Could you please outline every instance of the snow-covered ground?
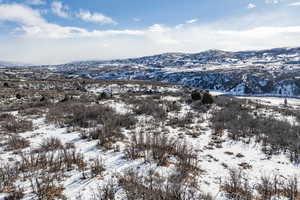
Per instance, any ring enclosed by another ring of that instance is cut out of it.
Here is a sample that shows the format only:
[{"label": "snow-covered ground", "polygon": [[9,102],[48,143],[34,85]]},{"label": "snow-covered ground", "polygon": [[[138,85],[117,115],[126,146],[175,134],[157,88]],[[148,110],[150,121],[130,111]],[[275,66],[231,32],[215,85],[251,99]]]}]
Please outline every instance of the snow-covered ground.
[{"label": "snow-covered ground", "polygon": [[[199,167],[203,170],[198,179],[202,191],[209,192],[217,200],[222,200],[226,199],[220,190],[220,180],[226,180],[228,172],[228,168],[240,168],[241,164],[246,163],[249,167],[243,171],[248,175],[250,183],[254,184],[260,180],[261,176],[280,175],[287,178],[295,175],[299,176],[299,166],[291,164],[287,157],[283,154],[270,157],[262,153],[260,145],[254,142],[247,144],[240,142],[233,142],[226,137],[226,133],[222,138],[214,138],[212,132],[214,131],[210,128],[209,115],[205,113],[203,122],[195,122],[190,125],[191,129],[185,130],[169,127],[160,127],[168,130],[168,136],[176,138],[181,138],[194,148],[198,155]],[[92,199],[97,187],[102,186],[108,183],[116,177],[122,175],[126,170],[131,169],[144,173],[152,168],[158,173],[164,174],[171,170],[166,167],[159,167],[154,163],[144,163],[142,158],[133,161],[125,160],[123,151],[124,145],[123,141],[118,143],[121,147],[121,152],[115,152],[111,150],[100,149],[96,147],[97,141],[81,140],[79,132],[74,131],[69,131],[65,128],[61,128],[50,125],[45,122],[43,117],[32,120],[35,130],[19,134],[30,141],[31,146],[23,151],[27,152],[38,147],[45,138],[54,137],[59,139],[64,143],[73,143],[78,151],[84,155],[84,159],[88,161],[92,159],[101,158],[106,169],[102,177],[97,177],[89,179],[83,180],[81,173],[74,171],[69,172],[67,178],[62,182],[64,189],[63,193],[68,199],[73,200],[78,199],[80,195],[84,199]],[[121,113],[128,112],[128,108],[124,103],[108,101],[105,103]],[[6,152],[1,150],[0,157],[1,163],[10,162],[9,160],[14,160],[19,158],[11,152]],[[123,191],[119,190],[116,195],[116,199],[121,200],[126,199]],[[186,134],[186,131],[199,131],[200,135],[196,138]],[[29,188],[25,193],[26,194],[24,199],[28,200],[33,198]],[[187,106],[183,106],[181,111],[184,115],[190,108]],[[279,100],[275,98],[271,98],[272,102],[279,104]],[[143,125],[141,120],[140,126],[147,126],[148,121],[146,120]],[[176,100],[174,97],[164,97],[165,99]],[[24,183],[21,182],[17,185],[24,186]],[[128,132],[124,130],[126,136]]]},{"label": "snow-covered ground", "polygon": [[236,97],[238,98],[245,99],[249,99],[254,101],[258,101],[260,103],[270,105],[280,106],[285,105],[285,99],[287,99],[287,105],[296,106],[300,106],[300,99],[295,98],[291,98],[275,97],[253,97],[241,96]]},{"label": "snow-covered ground", "polygon": [[[299,107],[300,105],[300,98],[289,98],[281,97],[263,96],[258,96],[260,97],[254,96],[248,96],[245,95],[241,96],[235,96],[236,98],[243,99],[248,99],[262,104],[269,105],[280,106],[285,105],[285,98],[287,101],[287,105]],[[226,94],[226,93],[219,91],[210,91],[210,92],[213,96],[217,96]]]},{"label": "snow-covered ground", "polygon": [[[278,175],[287,179],[295,176],[300,177],[300,166],[291,162],[285,153],[270,156],[262,153],[262,144],[255,142],[254,138],[249,143],[229,139],[227,129],[222,136],[216,136],[211,119],[214,110],[220,109],[214,104],[206,114],[194,109],[185,99],[191,97],[189,93],[179,86],[171,85],[156,86],[144,84],[108,84],[100,86],[95,84],[86,89],[91,96],[104,92],[111,92],[114,97],[90,103],[93,105],[103,105],[111,108],[117,113],[123,115],[134,112],[134,104],[127,103],[131,97],[146,103],[148,98],[155,102],[152,106],[161,105],[167,106],[166,102],[174,106],[180,105],[178,110],[168,110],[166,120],[159,119],[145,114],[134,116],[138,120],[133,128],[121,128],[124,138],[115,142],[112,149],[98,146],[98,140],[88,139],[83,139],[81,133],[84,128],[69,128],[57,126],[46,121],[45,114],[39,114],[35,116],[23,116],[17,111],[9,113],[17,117],[33,121],[33,130],[17,134],[29,141],[30,146],[20,150],[23,154],[28,154],[39,147],[48,138],[57,138],[64,144],[73,144],[77,152],[81,153],[87,165],[86,174],[90,173],[88,168],[92,161],[98,159],[102,160],[105,170],[101,176],[83,178],[82,172],[75,169],[66,172],[60,183],[64,189],[63,194],[67,199],[74,200],[86,199],[91,200],[100,188],[112,182],[118,185],[115,200],[127,200],[124,190],[118,184],[118,179],[131,169],[145,176],[152,170],[162,177],[166,177],[176,171],[176,163],[172,162],[160,167],[156,161],[145,162],[143,157],[132,160],[125,158],[125,147],[130,143],[130,139],[133,134],[143,132],[147,134],[162,134],[179,142],[185,143],[196,152],[198,165],[201,171],[196,177],[197,182],[202,192],[210,193],[214,200],[227,200],[219,184],[228,179],[229,169],[242,169],[247,176],[250,184],[254,185],[259,182],[262,176],[274,176]],[[12,166],[17,161],[21,161],[20,152],[13,150],[9,151],[5,150],[8,135],[0,137],[0,167],[7,163]],[[282,106],[285,98],[269,97],[250,97],[242,96],[237,98],[247,99],[262,104],[272,106]],[[24,200],[34,199],[29,180],[20,178],[14,185],[24,189]],[[299,121],[293,116],[287,116],[267,109],[270,107],[263,107],[259,112],[274,116],[278,119],[290,121],[294,125]],[[167,124],[168,121],[185,118],[192,117],[191,122],[187,122],[181,126],[177,124]],[[292,99],[286,99],[290,108],[297,109],[300,104],[300,99]],[[215,96],[222,95],[222,92],[211,91],[210,93]],[[154,96],[142,93],[154,90]],[[0,200],[4,198],[7,194],[3,192],[0,196]],[[141,93],[128,93],[128,91],[141,91]],[[170,161],[177,160],[171,156]]]}]

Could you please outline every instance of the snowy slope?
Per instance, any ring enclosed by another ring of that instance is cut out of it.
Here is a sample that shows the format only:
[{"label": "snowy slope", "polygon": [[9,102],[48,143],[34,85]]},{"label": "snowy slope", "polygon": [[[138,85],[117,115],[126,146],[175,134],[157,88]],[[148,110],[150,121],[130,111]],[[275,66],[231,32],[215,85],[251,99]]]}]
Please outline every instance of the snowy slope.
[{"label": "snowy slope", "polygon": [[[75,200],[80,199],[93,200],[100,189],[111,183],[115,184],[115,200],[128,200],[126,192],[119,184],[119,180],[129,170],[133,170],[145,178],[153,169],[157,177],[167,177],[177,171],[177,165],[175,156],[168,157],[168,162],[160,166],[156,160],[145,161],[143,156],[131,160],[126,158],[126,146],[133,141],[129,140],[133,134],[142,132],[146,134],[161,134],[186,144],[196,153],[197,167],[201,168],[200,173],[191,174],[199,186],[201,192],[210,194],[216,200],[228,200],[220,184],[228,179],[229,168],[241,169],[246,175],[251,185],[255,185],[260,181],[262,176],[281,176],[285,181],[295,176],[300,177],[299,165],[290,162],[286,151],[271,156],[262,152],[262,144],[255,142],[255,138],[248,142],[230,140],[228,136],[228,131],[224,130],[224,134],[219,136],[215,134],[211,118],[215,111],[220,109],[217,104],[212,105],[206,113],[196,109],[184,99],[191,94],[186,89],[176,85],[156,86],[144,82],[140,85],[132,83],[122,84],[108,83],[90,84],[86,92],[81,93],[83,102],[85,106],[101,105],[109,107],[119,114],[136,113],[134,101],[148,102],[149,99],[155,101],[157,105],[170,105],[179,104],[179,109],[168,110],[166,118],[160,119],[153,117],[151,112],[147,114],[135,114],[137,122],[133,128],[122,128],[121,132],[124,137],[114,143],[112,148],[99,147],[99,140],[90,139],[82,137],[82,132],[94,128],[68,127],[56,125],[46,120],[47,110],[53,108],[53,104],[49,108],[39,107],[43,112],[34,115],[26,114],[22,111],[9,112],[20,119],[32,120],[34,129],[18,133],[18,136],[29,141],[30,146],[17,150],[7,150],[8,134],[0,138],[0,167],[7,163],[11,166],[21,160],[20,152],[26,155],[39,149],[42,143],[48,138],[58,138],[63,145],[72,144],[78,153],[80,153],[87,164],[86,170],[80,170],[76,168],[65,171],[65,176],[57,183],[63,187],[62,193],[66,199]],[[31,187],[30,177],[26,177],[26,173],[22,173],[25,178],[18,178],[14,185],[24,189],[24,200],[37,199]],[[94,177],[90,176],[90,166],[97,157],[101,159],[105,168],[103,173]],[[279,105],[282,99],[270,98],[267,106],[258,111],[265,115],[272,114],[272,108],[268,106]],[[93,100],[93,95],[100,94],[106,91],[113,92],[113,98]],[[289,103],[292,107],[286,109],[298,109],[299,101],[290,99]],[[289,116],[282,115],[279,120],[291,120]],[[175,121],[187,117],[182,125]],[[244,105],[250,107],[261,103],[255,102]],[[72,104],[78,104],[77,100],[68,102],[65,106]],[[258,100],[265,104],[264,99],[252,98],[250,100]],[[0,199],[6,195],[5,193],[0,194]],[[153,90],[151,94],[142,91],[148,91]],[[83,172],[87,177],[83,179]]]},{"label": "snowy slope", "polygon": [[194,54],[174,53],[170,53],[131,59],[104,61],[83,61],[54,66],[42,66],[42,68],[46,68],[63,73],[67,76],[74,74],[84,77],[103,79],[121,79],[154,80],[181,84],[204,89],[217,90],[243,95],[244,94],[269,94],[279,96],[300,96],[300,48],[278,48],[276,49],[253,51],[231,52],[216,50],[211,50]]}]

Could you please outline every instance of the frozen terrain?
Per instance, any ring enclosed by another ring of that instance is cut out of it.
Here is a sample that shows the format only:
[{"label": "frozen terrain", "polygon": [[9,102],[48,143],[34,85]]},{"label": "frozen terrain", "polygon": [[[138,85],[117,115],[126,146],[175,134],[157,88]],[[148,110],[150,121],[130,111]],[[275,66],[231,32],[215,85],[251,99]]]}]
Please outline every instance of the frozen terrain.
[{"label": "frozen terrain", "polygon": [[[108,191],[117,200],[142,199],[141,190],[146,194],[166,192],[168,184],[177,189],[180,176],[180,186],[177,190],[182,192],[182,199],[200,199],[189,195],[188,190],[204,199],[229,200],[230,196],[227,183],[230,179],[230,170],[240,170],[243,175],[242,184],[246,179],[251,189],[252,199],[262,199],[262,192],[255,186],[261,184],[262,177],[277,178],[281,193],[270,193],[278,199],[288,199],[287,188],[293,184],[294,177],[300,178],[298,149],[294,149],[299,137],[295,135],[287,135],[299,130],[299,99],[288,99],[288,104],[284,105],[284,99],[272,97],[227,97],[211,92],[215,95],[213,104],[204,103],[204,92],[192,93],[193,89],[175,85],[152,82],[110,81],[71,79],[65,80],[63,85],[53,77],[46,82],[36,80],[19,81],[11,82],[7,80],[1,82],[1,106],[0,123],[0,192],[0,200],[10,195],[19,194],[19,199],[111,199],[106,196]],[[255,133],[243,128],[249,124],[234,126],[235,120],[226,119],[227,114],[236,117],[236,112],[241,114],[236,120],[242,118],[239,124],[248,119]],[[277,141],[271,139],[277,138],[276,125],[282,123],[288,132],[280,132],[283,138]],[[259,119],[274,122],[263,128],[251,123]],[[127,174],[131,171],[139,176],[138,181],[134,179]],[[262,134],[270,125],[274,126],[266,135]],[[170,192],[167,199],[173,199]],[[281,145],[280,141],[288,142]],[[134,192],[135,186],[139,193]],[[269,135],[273,130],[275,135]],[[240,133],[247,133],[244,137]],[[228,113],[224,116],[223,111]]]},{"label": "frozen terrain", "polygon": [[38,69],[49,69],[50,71],[59,72],[66,77],[85,77],[97,79],[116,79],[139,80],[152,80],[180,84],[187,86],[192,87],[210,90],[217,90],[236,95],[261,95],[291,97],[298,97],[300,94],[300,48],[277,48],[275,49],[255,51],[232,52],[213,50],[193,54],[177,53],[169,53],[158,55],[130,59],[103,61],[83,61],[51,66],[33,66],[29,68]]}]

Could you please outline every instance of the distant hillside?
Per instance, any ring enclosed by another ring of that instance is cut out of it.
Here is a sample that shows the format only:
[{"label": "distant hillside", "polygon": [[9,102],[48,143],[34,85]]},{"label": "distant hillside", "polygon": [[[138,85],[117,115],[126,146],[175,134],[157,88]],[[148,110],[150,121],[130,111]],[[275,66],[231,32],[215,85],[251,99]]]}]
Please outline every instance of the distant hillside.
[{"label": "distant hillside", "polygon": [[232,52],[216,50],[211,50],[193,54],[177,53],[169,53],[138,58],[106,61],[85,61],[70,63],[62,65],[47,66],[52,70],[61,72],[67,74],[77,74],[94,78],[109,79],[131,79],[154,80],[181,84],[204,89],[217,90],[240,95],[264,95],[287,96],[300,96],[300,47],[295,48],[280,48],[265,50]]}]

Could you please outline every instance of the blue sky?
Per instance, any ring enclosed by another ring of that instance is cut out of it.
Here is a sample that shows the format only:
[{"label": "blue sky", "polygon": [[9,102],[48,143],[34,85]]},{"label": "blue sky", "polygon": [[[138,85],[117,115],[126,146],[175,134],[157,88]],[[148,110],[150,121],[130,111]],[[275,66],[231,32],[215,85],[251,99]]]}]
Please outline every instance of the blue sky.
[{"label": "blue sky", "polygon": [[54,64],[80,60],[121,58],[142,56],[168,52],[198,52],[209,49],[237,50],[258,49],[287,46],[300,46],[300,0],[168,0],[53,0],[0,0],[0,60],[38,64]]}]

